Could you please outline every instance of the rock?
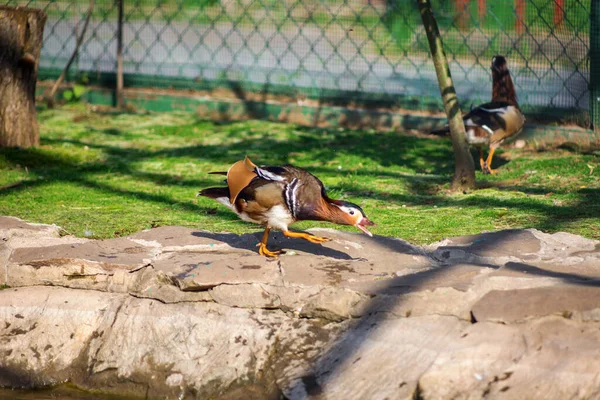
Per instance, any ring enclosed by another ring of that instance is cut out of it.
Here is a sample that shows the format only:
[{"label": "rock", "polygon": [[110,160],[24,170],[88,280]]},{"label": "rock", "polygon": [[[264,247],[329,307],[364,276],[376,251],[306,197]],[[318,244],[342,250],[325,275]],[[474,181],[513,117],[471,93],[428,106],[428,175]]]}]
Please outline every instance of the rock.
[{"label": "rock", "polygon": [[441,263],[452,263],[457,260],[492,266],[499,265],[508,261],[527,260],[534,259],[536,254],[540,251],[541,247],[540,241],[536,236],[532,230],[506,230],[497,232],[446,239],[440,242],[431,245],[427,247],[432,253],[432,256]]},{"label": "rock", "polygon": [[58,288],[31,287],[0,290],[0,342],[1,368],[6,373],[0,373],[0,386],[44,386],[65,381],[72,376],[82,375],[87,365],[82,360],[90,341],[102,330],[101,326],[110,326],[120,303],[125,299],[122,295],[88,291],[75,293],[70,290]]},{"label": "rock", "polygon": [[[4,322],[0,327],[0,354],[2,358],[1,370],[10,373],[0,374],[0,385],[38,386],[61,382],[67,379],[76,384],[105,390],[110,387],[120,393],[138,394],[145,393],[150,397],[168,396],[174,397],[193,392],[199,398],[213,397],[239,384],[257,384],[268,392],[275,390],[267,380],[273,360],[273,351],[282,332],[286,332],[286,343],[305,343],[302,337],[294,338],[296,331],[304,335],[315,324],[307,319],[293,320],[280,311],[262,312],[228,307],[213,303],[193,303],[166,304],[150,299],[140,299],[120,294],[104,293],[96,291],[80,291],[75,299],[71,289],[46,287],[32,287],[0,290],[0,316]],[[316,326],[323,333],[312,341],[311,346],[320,348],[329,341],[328,331],[335,328],[324,329]],[[294,352],[303,351],[302,346],[296,344],[292,346]]]},{"label": "rock", "polygon": [[0,216],[0,239],[6,241],[15,236],[23,238],[32,236],[45,237],[60,237],[61,228],[55,225],[50,225],[29,223],[17,218],[8,216]]},{"label": "rock", "polygon": [[250,399],[362,398],[437,399],[464,398],[593,398],[598,396],[600,361],[600,242],[565,233],[547,234],[534,229],[501,231],[448,239],[421,248],[397,239],[325,230],[311,230],[332,240],[319,245],[273,233],[268,245],[286,250],[276,261],[257,255],[256,246],[263,233],[240,235],[208,232],[180,227],[163,227],[140,232],[123,239],[90,240],[64,236],[60,227],[30,224],[14,218],[0,217],[0,285],[12,286],[0,291],[0,385],[39,387],[68,380],[79,387],[107,391],[119,397]]},{"label": "rock", "polygon": [[513,290],[494,290],[486,294],[473,306],[472,313],[476,321],[489,321],[505,323],[521,322],[525,320],[553,315],[557,315],[584,321],[600,321],[600,286],[589,286],[562,285],[558,286]]},{"label": "rock", "polygon": [[368,297],[347,289],[325,288],[313,296],[309,297],[307,302],[301,310],[299,315],[310,318],[322,318],[334,321],[339,321],[361,315],[357,310],[357,305],[366,301]]},{"label": "rock", "polygon": [[270,293],[268,289],[257,283],[249,284],[227,284],[216,286],[209,292],[213,300],[218,303],[232,307],[244,308],[269,309],[274,309],[282,307],[281,299],[277,295]]},{"label": "rock", "polygon": [[153,266],[157,269],[172,277],[181,290],[188,291],[196,291],[207,290],[222,284],[233,284],[256,283],[274,284],[281,281],[278,263],[274,261],[269,261],[257,254],[246,254],[233,257],[229,253],[201,252],[171,252],[164,253],[153,262]]},{"label": "rock", "polygon": [[[483,398],[487,396],[490,385],[496,384],[501,385],[503,381],[512,375],[514,365],[528,350],[527,344],[519,327],[501,325],[489,323],[480,323],[466,326],[458,333],[453,332],[454,337],[448,337],[448,342],[438,353],[435,359],[427,370],[419,378],[419,395],[426,399],[450,399],[459,397],[472,398]],[[520,392],[521,398],[527,398],[527,392]]]},{"label": "rock", "polygon": [[99,387],[105,385],[107,379],[117,382],[121,380],[142,381],[150,383],[150,396],[173,395],[193,391],[198,398],[208,398],[225,391],[232,385],[241,380],[249,382],[260,381],[261,371],[268,369],[271,351],[277,337],[278,326],[287,318],[280,312],[261,313],[209,303],[164,304],[148,299],[127,298],[122,304],[118,314],[110,326],[106,326],[101,339],[90,343],[87,360],[94,380],[97,375]]},{"label": "rock", "polygon": [[547,261],[523,263],[509,262],[500,268],[490,274],[490,276],[499,277],[504,276],[509,277],[530,278],[538,276],[542,276],[552,278],[557,281],[574,283],[589,284],[600,280],[600,270],[598,267],[599,260],[595,260],[591,257],[582,259],[575,263],[567,263],[559,257]]},{"label": "rock", "polygon": [[375,315],[362,320],[358,325],[346,331],[332,347],[325,349],[314,367],[308,367],[301,376],[287,377],[284,393],[291,400],[326,394],[326,399],[371,399],[375,398],[406,399],[414,398],[419,378],[431,365],[452,338],[457,337],[468,324],[451,317],[432,316],[419,318],[396,318],[390,319]]},{"label": "rock", "polygon": [[0,285],[6,285],[8,280],[8,261],[10,257],[12,250],[8,245],[0,241]]},{"label": "rock", "polygon": [[67,274],[80,276],[93,275],[100,273],[109,273],[114,270],[119,269],[134,270],[149,264],[153,256],[154,249],[139,245],[125,238],[114,239],[75,244],[66,244],[53,246],[29,248],[17,248],[11,255],[10,262],[19,265],[28,265],[34,268],[69,268]]},{"label": "rock", "polygon": [[507,230],[476,235],[465,236],[447,239],[426,247],[434,259],[444,264],[454,264],[456,260],[493,267],[502,265],[509,262],[531,262],[553,260],[559,260],[566,264],[575,264],[586,258],[592,258],[598,260],[598,249],[600,249],[600,242],[563,232],[552,234],[546,234],[535,229],[527,229],[523,230]]},{"label": "rock", "polygon": [[459,291],[450,287],[443,287],[433,290],[417,291],[413,293],[408,293],[395,296],[378,296],[368,303],[369,311],[363,310],[362,314],[369,314],[371,309],[376,309],[381,312],[388,312],[397,317],[412,317],[432,315],[454,316],[465,321],[471,321],[471,304],[476,301],[478,294],[471,291],[467,292]]},{"label": "rock", "polygon": [[509,369],[490,382],[488,393],[490,398],[498,397],[513,399],[563,399],[567,398],[588,399],[598,397],[600,384],[600,349],[597,344],[600,339],[600,325],[596,323],[580,323],[560,317],[547,317],[522,324],[523,340],[527,345],[527,350],[519,360]]}]

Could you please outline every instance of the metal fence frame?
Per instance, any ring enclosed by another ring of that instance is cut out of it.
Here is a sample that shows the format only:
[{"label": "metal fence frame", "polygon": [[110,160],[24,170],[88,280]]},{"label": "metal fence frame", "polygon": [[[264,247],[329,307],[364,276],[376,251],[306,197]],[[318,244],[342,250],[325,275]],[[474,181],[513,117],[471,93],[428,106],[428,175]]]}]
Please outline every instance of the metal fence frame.
[{"label": "metal fence frame", "polygon": [[[424,33],[411,13],[417,2],[365,0],[197,0],[198,6],[189,6],[190,0],[97,0],[91,32],[84,42],[76,67],[70,74],[70,79],[113,88],[118,84],[118,48],[122,50],[123,86],[183,89],[214,92],[225,89],[243,96],[253,93],[267,94],[292,101],[315,100],[320,104],[395,109],[442,110]],[[467,108],[474,103],[488,100],[490,91],[489,60],[492,50],[507,54],[524,110],[529,113],[549,117],[585,118],[588,112],[595,127],[600,109],[600,83],[598,77],[599,6],[597,1],[572,0],[436,0],[435,5],[459,98]],[[6,0],[8,4],[27,5],[46,9],[50,16],[46,27],[45,44],[39,75],[40,79],[55,79],[60,72],[62,61],[70,52],[78,22],[88,7],[87,0],[30,1]],[[545,85],[554,85],[552,90],[536,95]],[[544,96],[554,96],[544,105]],[[574,7],[581,7],[580,14],[573,12]]]}]

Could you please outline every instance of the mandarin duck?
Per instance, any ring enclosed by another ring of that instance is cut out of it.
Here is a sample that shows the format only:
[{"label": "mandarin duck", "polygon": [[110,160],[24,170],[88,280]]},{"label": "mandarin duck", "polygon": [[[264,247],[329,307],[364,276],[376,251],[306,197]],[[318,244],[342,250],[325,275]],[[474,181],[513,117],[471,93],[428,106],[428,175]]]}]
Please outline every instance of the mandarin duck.
[{"label": "mandarin duck", "polygon": [[306,233],[291,232],[288,228],[294,222],[305,220],[326,221],[344,225],[353,225],[368,235],[372,236],[366,226],[376,225],[368,219],[361,207],[350,202],[332,199],[327,196],[323,183],[316,177],[307,171],[291,165],[277,166],[256,166],[248,157],[232,165],[227,172],[212,172],[212,174],[226,175],[227,187],[205,188],[196,195],[211,198],[231,208],[242,220],[266,226],[261,242],[257,244],[260,254],[269,257],[276,257],[282,251],[271,251],[266,247],[271,228],[280,229],[286,237],[301,238],[313,243],[323,243],[330,239]]},{"label": "mandarin duck", "polygon": [[[497,172],[491,168],[492,160],[495,151],[506,139],[514,137],[521,132],[525,122],[525,118],[518,104],[516,92],[507,64],[505,57],[498,55],[492,58],[491,68],[492,72],[492,97],[491,102],[474,107],[462,118],[465,124],[467,142],[471,145],[478,148],[481,168],[484,174],[493,174]],[[449,127],[447,126],[431,133],[438,135],[444,135],[449,133]],[[484,159],[483,150],[484,146],[489,146],[490,150],[487,159]]]}]

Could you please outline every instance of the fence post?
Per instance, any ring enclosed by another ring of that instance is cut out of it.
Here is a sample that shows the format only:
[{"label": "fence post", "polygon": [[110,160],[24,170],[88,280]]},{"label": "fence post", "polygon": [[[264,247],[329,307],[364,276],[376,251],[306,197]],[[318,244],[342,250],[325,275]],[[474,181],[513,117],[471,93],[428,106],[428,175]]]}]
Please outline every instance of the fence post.
[{"label": "fence post", "polygon": [[469,4],[470,0],[455,0],[455,15],[456,15],[455,19],[459,30],[462,31],[466,30],[468,25],[468,20]]},{"label": "fence post", "polygon": [[478,3],[478,14],[480,26],[482,24],[487,12],[487,7],[486,0],[479,0]]},{"label": "fence post", "polygon": [[555,29],[559,27],[563,24],[564,18],[564,0],[554,0],[555,4],[554,9],[554,15],[553,20]]},{"label": "fence post", "polygon": [[525,0],[515,0],[515,16],[516,14],[515,23],[515,29],[518,34],[524,33],[526,29],[526,5]]},{"label": "fence post", "polygon": [[590,25],[590,115],[590,121],[595,132],[600,132],[600,0],[591,0]]},{"label": "fence post", "polygon": [[123,6],[124,0],[117,0],[118,6],[118,15],[117,38],[117,69],[116,92],[116,105],[119,109],[124,107],[124,99],[123,88],[124,84],[123,79]]}]

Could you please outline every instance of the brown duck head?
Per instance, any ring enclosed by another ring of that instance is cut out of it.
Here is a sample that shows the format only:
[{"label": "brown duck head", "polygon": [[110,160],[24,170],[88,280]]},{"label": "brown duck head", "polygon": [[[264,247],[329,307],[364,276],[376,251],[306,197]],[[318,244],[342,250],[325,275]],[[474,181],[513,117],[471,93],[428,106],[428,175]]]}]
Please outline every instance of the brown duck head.
[{"label": "brown duck head", "polygon": [[332,222],[343,225],[352,225],[359,229],[366,234],[372,237],[372,233],[367,228],[367,226],[373,226],[376,224],[369,220],[362,209],[362,208],[355,204],[350,202],[339,200],[326,199],[326,209],[323,213],[323,219]]}]

